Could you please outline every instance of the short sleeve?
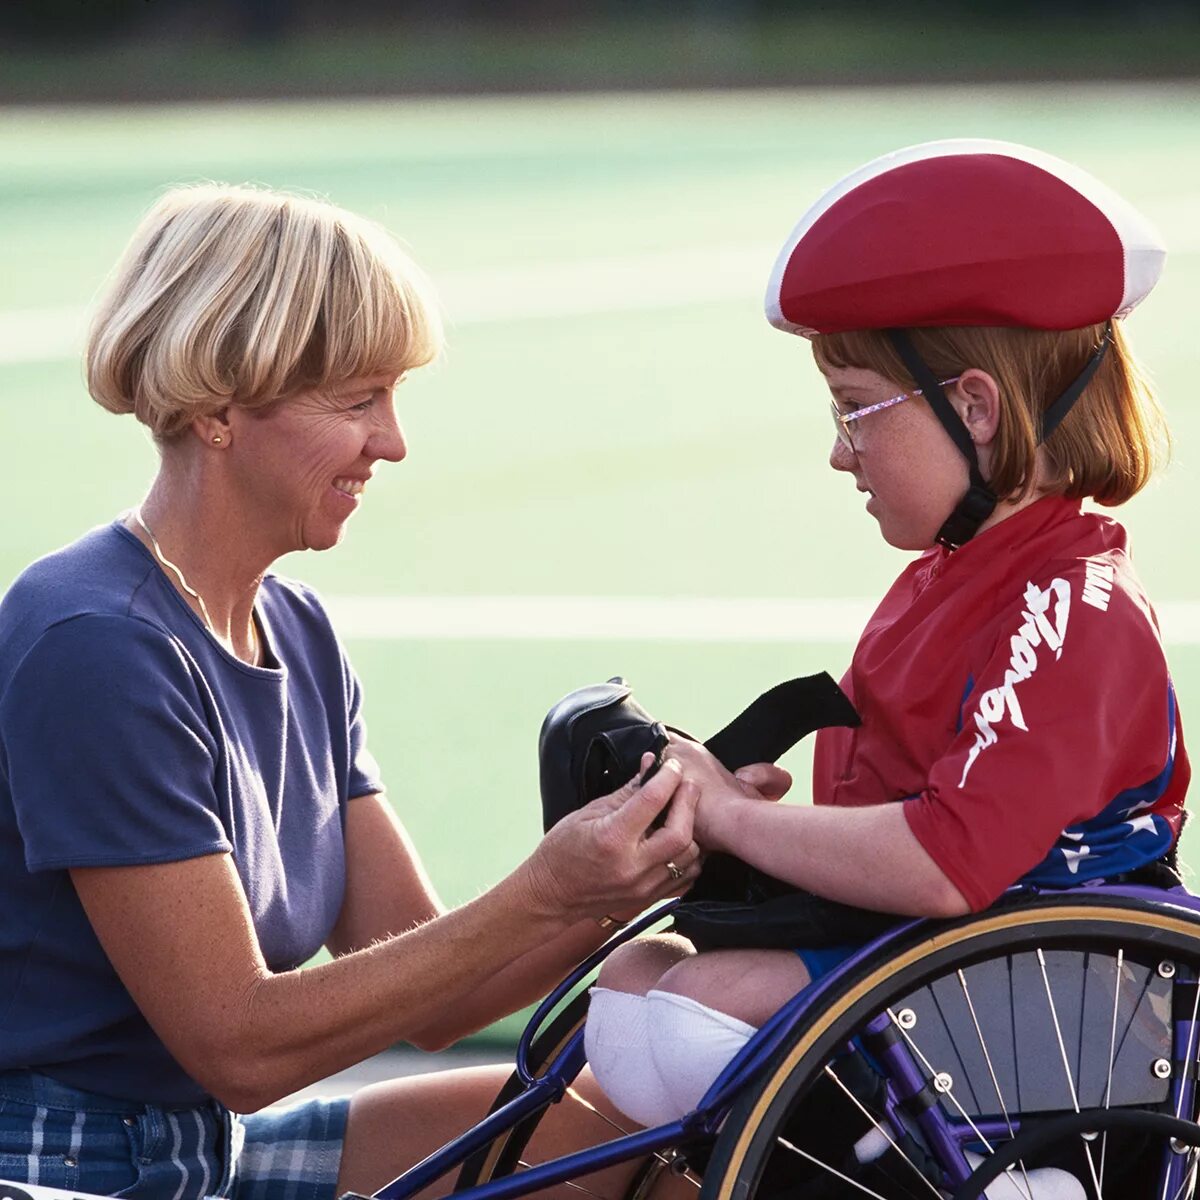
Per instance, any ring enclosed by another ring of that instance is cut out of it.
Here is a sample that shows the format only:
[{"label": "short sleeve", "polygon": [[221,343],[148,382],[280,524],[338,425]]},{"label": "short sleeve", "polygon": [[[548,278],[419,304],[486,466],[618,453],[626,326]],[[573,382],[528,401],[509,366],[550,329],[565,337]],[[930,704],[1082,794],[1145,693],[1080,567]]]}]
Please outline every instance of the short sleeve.
[{"label": "short sleeve", "polygon": [[347,800],[383,791],[382,773],[378,763],[367,746],[367,728],[363,710],[363,691],[360,681],[347,660],[343,656],[348,686],[349,755]]},{"label": "short sleeve", "polygon": [[925,791],[905,803],[905,814],[914,835],[974,910],[984,907],[1044,860],[1065,832],[1120,802],[1127,789],[1169,783],[1175,741],[1174,714],[1166,661],[1152,618],[1140,597],[1123,590],[1089,592],[1077,578],[1055,577],[1043,586],[1029,583],[1022,610],[1015,611],[963,703],[961,729],[943,757],[932,766]]},{"label": "short sleeve", "polygon": [[89,614],[50,627],[27,652],[0,701],[0,735],[28,870],[167,862],[231,850],[217,802],[218,741],[209,722],[217,721],[210,696],[184,649],[165,631],[136,618]]}]

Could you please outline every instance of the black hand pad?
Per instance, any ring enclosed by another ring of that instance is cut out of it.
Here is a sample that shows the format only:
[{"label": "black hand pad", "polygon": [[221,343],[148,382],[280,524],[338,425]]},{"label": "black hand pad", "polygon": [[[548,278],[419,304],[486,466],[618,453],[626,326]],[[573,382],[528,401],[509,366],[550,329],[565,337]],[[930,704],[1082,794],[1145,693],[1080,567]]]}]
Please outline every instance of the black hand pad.
[{"label": "black hand pad", "polygon": [[[665,729],[632,698],[632,688],[619,676],[606,683],[579,688],[560,700],[545,717],[539,737],[540,782],[545,830],[591,800],[617,789],[637,773],[643,753],[652,752],[658,765],[667,744]],[[770,689],[704,744],[730,771],[753,762],[773,762],[812,730],[833,725],[857,726],[861,721],[851,702],[827,673],[791,680]]]},{"label": "black hand pad", "polygon": [[544,827],[547,831],[563,817],[600,796],[614,792],[638,772],[643,753],[653,752],[657,766],[667,745],[666,731],[632,697],[632,688],[619,676],[603,684],[590,685],[573,691],[557,703],[546,716],[539,735],[540,786]]}]

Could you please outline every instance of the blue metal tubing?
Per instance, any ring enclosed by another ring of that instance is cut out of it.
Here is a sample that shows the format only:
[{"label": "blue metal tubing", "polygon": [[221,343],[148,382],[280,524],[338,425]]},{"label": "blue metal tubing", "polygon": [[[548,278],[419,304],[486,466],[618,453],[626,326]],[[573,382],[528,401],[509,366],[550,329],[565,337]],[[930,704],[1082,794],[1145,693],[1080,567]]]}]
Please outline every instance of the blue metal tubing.
[{"label": "blue metal tubing", "polygon": [[454,1200],[507,1200],[568,1180],[678,1144],[694,1131],[686,1119],[651,1130],[647,1130],[532,1167],[517,1174],[504,1177],[454,1194]]},{"label": "blue metal tubing", "polygon": [[518,1076],[528,1087],[535,1079],[528,1067],[528,1055],[533,1042],[542,1025],[566,995],[616,948],[635,937],[664,917],[680,902],[673,900],[652,910],[631,923],[602,945],[570,973],[539,1005],[521,1035],[516,1052],[515,1067]]},{"label": "blue metal tubing", "polygon": [[525,1091],[472,1128],[444,1146],[375,1193],[382,1200],[403,1200],[435,1181],[489,1143],[493,1138],[513,1127],[536,1111],[560,1098],[561,1090],[555,1081],[545,1079],[535,1083]]},{"label": "blue metal tubing", "polygon": [[974,1127],[959,1119],[948,1119],[949,1128],[960,1146],[980,1143],[980,1135],[992,1143],[1007,1141],[1020,1132],[1021,1124],[1020,1119],[1014,1118],[1010,1122],[1000,1118],[980,1119],[975,1121]]}]

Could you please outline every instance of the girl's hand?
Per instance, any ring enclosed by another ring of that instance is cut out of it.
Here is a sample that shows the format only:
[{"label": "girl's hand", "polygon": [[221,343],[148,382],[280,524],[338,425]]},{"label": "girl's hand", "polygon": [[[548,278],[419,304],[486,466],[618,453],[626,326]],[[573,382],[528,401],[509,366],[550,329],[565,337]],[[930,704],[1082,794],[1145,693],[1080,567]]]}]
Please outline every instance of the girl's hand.
[{"label": "girl's hand", "polygon": [[757,802],[778,800],[789,790],[792,781],[789,773],[773,764],[765,763],[748,765],[733,776],[703,745],[671,734],[668,761],[677,761],[683,769],[685,777],[699,784],[700,792],[694,827],[696,840],[707,850],[722,849],[718,826],[731,815],[730,810],[749,801]]},{"label": "girl's hand", "polygon": [[[692,835],[699,790],[695,783],[685,780],[678,764],[668,761],[643,787],[639,777],[608,796],[601,797],[563,819],[551,829],[526,864],[536,903],[546,912],[560,913],[570,921],[629,910],[640,911],[654,902],[686,891],[699,873],[699,849]],[[654,759],[648,753],[642,760],[643,774]],[[653,824],[665,808],[666,816],[658,829]]]},{"label": "girl's hand", "polygon": [[758,763],[745,766],[734,772],[734,778],[741,786],[744,792],[749,798],[771,801],[779,801],[790,790],[793,780],[789,772],[773,763]]}]

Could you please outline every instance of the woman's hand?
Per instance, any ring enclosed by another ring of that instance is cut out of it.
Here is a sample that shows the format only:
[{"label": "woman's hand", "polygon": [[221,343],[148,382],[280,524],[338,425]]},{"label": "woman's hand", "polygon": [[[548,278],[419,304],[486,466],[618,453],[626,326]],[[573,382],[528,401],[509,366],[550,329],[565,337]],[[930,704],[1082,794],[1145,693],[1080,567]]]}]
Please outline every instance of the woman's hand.
[{"label": "woman's hand", "polygon": [[696,783],[700,790],[694,825],[694,837],[705,850],[722,849],[718,827],[738,805],[750,801],[776,801],[785,796],[792,784],[792,777],[786,770],[771,763],[759,763],[746,766],[732,774],[701,744],[670,733],[669,761],[677,761],[683,769],[685,778]]},{"label": "woman's hand", "polygon": [[[699,792],[695,783],[684,779],[679,764],[669,761],[643,786],[640,775],[617,791],[567,816],[551,829],[528,861],[529,882],[542,909],[579,919],[627,910],[640,911],[654,902],[686,891],[699,873],[699,849],[693,839],[693,825]],[[641,761],[643,775],[654,759],[648,753]],[[659,828],[653,826],[665,809],[665,816]]]}]

